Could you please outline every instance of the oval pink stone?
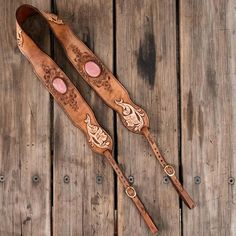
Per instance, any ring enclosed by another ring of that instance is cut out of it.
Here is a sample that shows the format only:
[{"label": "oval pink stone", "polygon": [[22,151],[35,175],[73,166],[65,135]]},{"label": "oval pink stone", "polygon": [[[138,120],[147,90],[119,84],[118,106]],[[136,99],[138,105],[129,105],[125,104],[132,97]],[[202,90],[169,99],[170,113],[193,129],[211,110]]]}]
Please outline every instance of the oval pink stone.
[{"label": "oval pink stone", "polygon": [[100,75],[101,71],[100,67],[94,62],[93,61],[90,61],[86,62],[85,66],[85,70],[89,76],[94,77],[98,77]]},{"label": "oval pink stone", "polygon": [[67,91],[67,87],[64,81],[60,78],[55,78],[52,83],[54,88],[60,93],[63,94]]}]

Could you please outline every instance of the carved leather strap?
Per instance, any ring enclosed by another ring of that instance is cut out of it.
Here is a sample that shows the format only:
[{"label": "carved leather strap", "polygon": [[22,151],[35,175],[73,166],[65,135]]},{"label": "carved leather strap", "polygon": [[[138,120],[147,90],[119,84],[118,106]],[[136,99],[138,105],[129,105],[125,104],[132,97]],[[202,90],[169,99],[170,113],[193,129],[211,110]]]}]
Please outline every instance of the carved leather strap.
[{"label": "carved leather strap", "polygon": [[75,126],[81,129],[87,137],[88,142],[92,150],[96,152],[104,155],[118,176],[125,189],[127,196],[130,197],[136,206],[152,233],[156,233],[158,230],[137,194],[135,190],[129,183],[116,162],[112,156],[112,139],[102,127],[98,123],[93,112],[70,80],[54,61],[38,47],[28,35],[23,31],[22,26],[26,19],[31,16],[37,14],[43,16],[51,26],[51,22],[59,26],[65,25],[55,15],[42,12],[35,8],[29,5],[22,5],[17,9],[16,16],[16,23],[17,41],[19,49],[31,63],[37,76],[71,120]]},{"label": "carved leather strap", "polygon": [[172,183],[182,199],[190,209],[194,208],[195,204],[176,176],[174,168],[165,161],[163,156],[160,153],[153,139],[150,140],[151,135],[148,129],[149,125],[149,120],[145,111],[141,108],[132,102],[127,91],[124,87],[114,76],[109,70],[91,50],[80,40],[76,37],[67,24],[63,23],[63,21],[56,16],[48,13],[43,13],[49,22],[50,26],[57,38],[62,44],[68,58],[82,77],[97,93],[104,101],[109,106],[118,113],[124,126],[132,132],[141,134],[145,136],[149,142],[158,161],[159,161],[165,172],[170,178]]}]

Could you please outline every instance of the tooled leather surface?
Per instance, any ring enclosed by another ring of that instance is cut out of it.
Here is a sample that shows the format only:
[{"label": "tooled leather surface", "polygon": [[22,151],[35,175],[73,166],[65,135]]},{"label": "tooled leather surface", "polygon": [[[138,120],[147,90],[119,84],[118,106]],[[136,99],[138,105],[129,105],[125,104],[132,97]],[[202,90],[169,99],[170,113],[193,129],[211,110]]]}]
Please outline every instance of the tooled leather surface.
[{"label": "tooled leather surface", "polygon": [[[83,78],[98,94],[107,104],[118,113],[125,127],[135,133],[144,134],[151,146],[156,157],[164,169],[168,165],[159,151],[153,139],[148,130],[149,124],[149,120],[147,114],[143,109],[132,102],[127,91],[123,86],[96,56],[77,38],[66,24],[57,16],[51,13],[42,12],[25,4],[18,14],[18,21],[22,22],[34,11],[44,16],[47,20],[54,33],[61,43],[64,48],[69,59]],[[73,123],[82,130],[87,136],[91,148],[96,152],[103,154],[105,150],[112,150],[112,139],[106,132],[97,122],[95,117],[92,111],[69,79],[52,60],[39,50],[29,37],[28,38],[17,22],[17,43],[19,48],[22,52],[30,61],[33,65],[36,73],[45,86],[61,106]],[[193,201],[181,184],[174,173],[170,178],[174,186],[181,197],[189,208],[193,208],[195,205]],[[58,94],[51,83],[54,78],[62,78],[66,83],[68,90],[65,94]],[[100,67],[101,73],[96,77],[91,77],[86,71],[84,66],[87,61],[91,61]],[[134,198],[133,200],[144,218],[146,213],[141,206],[139,201]],[[24,11],[24,8],[31,8],[31,11]],[[33,61],[36,54],[37,56],[37,63]],[[149,224],[152,222],[149,217]]]},{"label": "tooled leather surface", "polygon": [[[95,117],[93,112],[89,106],[82,97],[77,89],[70,80],[65,74],[57,65],[53,60],[40,50],[37,46],[21,28],[17,22],[17,42],[18,46],[21,51],[30,61],[34,68],[36,74],[43,84],[61,106],[74,125],[81,129],[86,135],[90,146],[92,150],[98,153],[103,153],[106,149],[112,150],[112,139],[107,133],[98,123]],[[68,91],[64,94],[59,93],[54,87],[52,81],[57,78],[62,79],[66,85]]]},{"label": "tooled leather surface", "polygon": [[[37,47],[37,46],[27,34],[23,31],[18,22],[23,22],[29,15],[24,15],[24,8],[30,8],[33,15],[34,12],[40,13],[47,19],[49,23],[60,26],[64,25],[63,21],[53,14],[41,12],[29,5],[24,5],[18,10],[20,11],[17,18],[16,28],[17,34],[17,43],[20,50],[28,59],[34,67],[34,71],[45,87],[52,95],[71,120],[73,124],[82,130],[86,135],[90,146],[93,151],[103,154],[107,159],[117,174],[121,182],[125,188],[130,187],[129,183],[111,154],[112,148],[112,139],[108,134],[98,123],[91,109],[80,94],[79,92],[62,70],[57,66],[55,62]],[[99,60],[92,59],[91,56],[86,53],[82,55],[78,54],[75,58],[75,62],[80,63],[80,71],[89,81],[87,74],[83,74],[84,70],[82,66],[87,60],[94,60],[102,69],[102,76],[91,81],[94,87],[101,88],[111,93],[112,86],[110,86],[110,81],[109,74],[107,73],[105,68]],[[131,198],[148,226],[152,233],[156,233],[158,230],[143,204],[137,195],[135,197]],[[57,91],[53,85],[54,79],[61,79],[65,84],[67,88],[66,92],[62,94]],[[141,125],[137,126],[138,122],[134,118],[134,123],[129,123],[141,130]],[[125,115],[128,116],[128,110],[124,108]],[[72,48],[76,54],[77,50],[78,49]],[[125,122],[132,122],[126,118]],[[140,124],[144,125],[145,121]]]},{"label": "tooled leather surface", "polygon": [[[72,63],[85,81],[90,85],[111,108],[117,111],[122,121],[126,128],[135,133],[143,134],[149,142],[157,159],[164,169],[167,164],[163,157],[160,153],[155,143],[148,130],[149,124],[148,116],[144,110],[132,102],[127,91],[123,86],[106,67],[94,53],[89,49],[76,37],[68,26],[57,16],[51,13],[41,12],[34,8],[33,9],[39,12],[47,19],[50,26],[56,36],[61,43],[65,50],[68,58]],[[183,188],[175,174],[172,176],[168,176],[171,178],[172,182],[180,196],[182,198],[189,208],[193,208],[195,205],[193,201],[188,194]],[[98,77],[95,78],[90,76],[86,71],[84,66],[87,61],[93,61],[100,67],[101,71]],[[18,45],[21,50],[24,48],[25,40],[21,28],[17,24],[17,39]],[[91,146],[91,134],[89,137],[86,128],[85,123],[80,121],[76,123],[87,135]],[[102,153],[104,148],[93,145],[92,148],[96,151]],[[69,111],[68,115],[74,123],[76,118],[73,115],[73,111]],[[76,105],[73,100],[69,100],[69,104],[76,110]],[[19,18],[22,22],[26,17],[22,11]],[[93,115],[95,125],[99,125]],[[30,45],[27,42],[27,47]],[[100,143],[101,139],[97,142]]]}]

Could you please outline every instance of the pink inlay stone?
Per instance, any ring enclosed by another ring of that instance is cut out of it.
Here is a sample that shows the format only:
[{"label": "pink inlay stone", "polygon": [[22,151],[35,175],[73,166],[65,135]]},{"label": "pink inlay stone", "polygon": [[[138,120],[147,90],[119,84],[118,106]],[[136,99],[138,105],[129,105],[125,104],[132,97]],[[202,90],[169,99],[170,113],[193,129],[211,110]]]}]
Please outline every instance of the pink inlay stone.
[{"label": "pink inlay stone", "polygon": [[60,78],[55,78],[52,83],[54,88],[60,93],[63,94],[67,91],[67,87],[64,81]]},{"label": "pink inlay stone", "polygon": [[93,61],[90,61],[86,62],[85,66],[85,70],[89,76],[93,77],[97,77],[99,76],[101,72],[101,68],[94,62]]}]

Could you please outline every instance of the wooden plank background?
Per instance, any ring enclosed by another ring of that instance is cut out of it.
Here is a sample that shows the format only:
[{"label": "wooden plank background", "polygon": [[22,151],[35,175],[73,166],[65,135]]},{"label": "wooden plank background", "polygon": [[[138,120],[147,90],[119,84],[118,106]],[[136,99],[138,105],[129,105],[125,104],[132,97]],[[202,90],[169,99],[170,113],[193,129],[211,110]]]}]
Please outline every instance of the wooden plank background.
[{"label": "wooden plank background", "polygon": [[[54,109],[54,172],[53,211],[53,229],[54,235],[114,235],[114,179],[113,172],[106,160],[100,155],[93,153],[90,149],[85,136],[77,129],[72,124],[57,104],[55,102]],[[64,20],[70,24],[74,31],[91,49],[97,53],[110,69],[112,69],[113,59],[113,36],[112,23],[113,19],[112,8],[112,1],[103,0],[99,1],[86,0],[80,1],[64,1],[58,1],[55,6],[55,10]],[[113,128],[113,113],[97,96],[79,77],[73,66],[69,63],[63,51],[56,42],[55,47],[55,60],[71,78],[93,109],[98,120],[101,125],[112,134]],[[66,184],[62,181],[67,174],[70,179],[70,183]],[[101,178],[102,184],[96,179]],[[103,18],[99,17],[103,14]]]},{"label": "wooden plank background", "polygon": [[[235,72],[236,66],[235,62],[236,38],[235,32],[236,28],[236,1],[215,1],[181,1],[180,13],[181,17],[181,29],[180,33],[181,39],[180,46],[181,44],[181,98],[182,150],[183,175],[187,185],[193,193],[194,197],[197,201],[198,206],[194,211],[190,212],[184,206],[183,211],[184,235],[236,235],[236,209],[235,205],[236,197],[235,185],[230,184],[231,178],[235,178],[236,168],[235,136],[236,134],[236,93],[236,76]],[[195,176],[201,176],[201,184],[195,186],[190,183]]]},{"label": "wooden plank background", "polygon": [[[40,82],[36,79],[31,67],[24,57],[19,51],[16,43],[15,22],[15,10],[20,5],[20,1],[8,1],[6,0],[1,2],[0,13],[0,20],[1,24],[0,31],[0,50],[2,59],[0,64],[1,72],[1,78],[0,82],[1,86],[0,99],[1,106],[0,119],[0,128],[1,132],[0,145],[0,173],[1,177],[0,188],[0,236],[17,235],[49,235],[51,230],[51,202],[50,198],[51,192],[51,175],[50,168],[51,164],[50,151],[50,104],[48,92],[41,86]],[[35,24],[35,28],[31,28],[34,33],[39,33],[38,40],[45,50],[49,52],[50,43],[48,31],[40,24]],[[50,10],[50,1],[39,0],[35,5],[45,10]]]},{"label": "wooden plank background", "polygon": [[[149,115],[151,130],[155,137],[161,149],[168,161],[178,167],[178,148],[177,93],[176,52],[176,5],[171,1],[146,1],[145,5],[140,1],[117,1],[117,12],[116,16],[117,22],[117,31],[116,35],[117,49],[117,73],[118,77],[129,91],[132,98],[146,110]],[[118,119],[117,131],[118,133],[118,159],[124,168],[126,176],[132,175],[134,178],[134,185],[138,193],[161,230],[161,235],[180,235],[180,229],[179,200],[171,184],[163,184],[163,172],[152,151],[148,144],[143,137],[128,132]],[[120,186],[118,194],[118,229],[119,235],[132,235],[132,232],[139,232],[139,235],[150,235],[141,218],[123,192],[122,186]]]},{"label": "wooden plank background", "polygon": [[2,0],[0,13],[0,104],[0,236],[30,235],[81,236],[99,235],[106,236],[151,235],[134,206],[127,197],[109,165],[102,157],[91,152],[82,133],[75,128],[36,78],[30,65],[17,49],[15,33],[15,9],[23,3],[33,4],[40,9],[57,13],[70,25],[74,31],[102,60],[128,89],[132,98],[146,110],[150,118],[151,129],[162,152],[168,161],[175,165],[179,177],[198,205],[195,209],[189,210],[181,201],[160,167],[147,143],[143,137],[128,132],[121,124],[119,119],[81,79],[67,60],[59,44],[39,20],[27,25],[32,36],[69,76],[94,110],[98,120],[112,136],[115,144],[114,156],[127,176],[135,187],[145,205],[160,229],[160,235],[167,236],[217,236],[236,236],[236,193],[234,181],[236,177],[236,94],[236,0],[150,0],[146,1],[100,0],[96,1],[90,0],[38,0],[34,1]]}]

